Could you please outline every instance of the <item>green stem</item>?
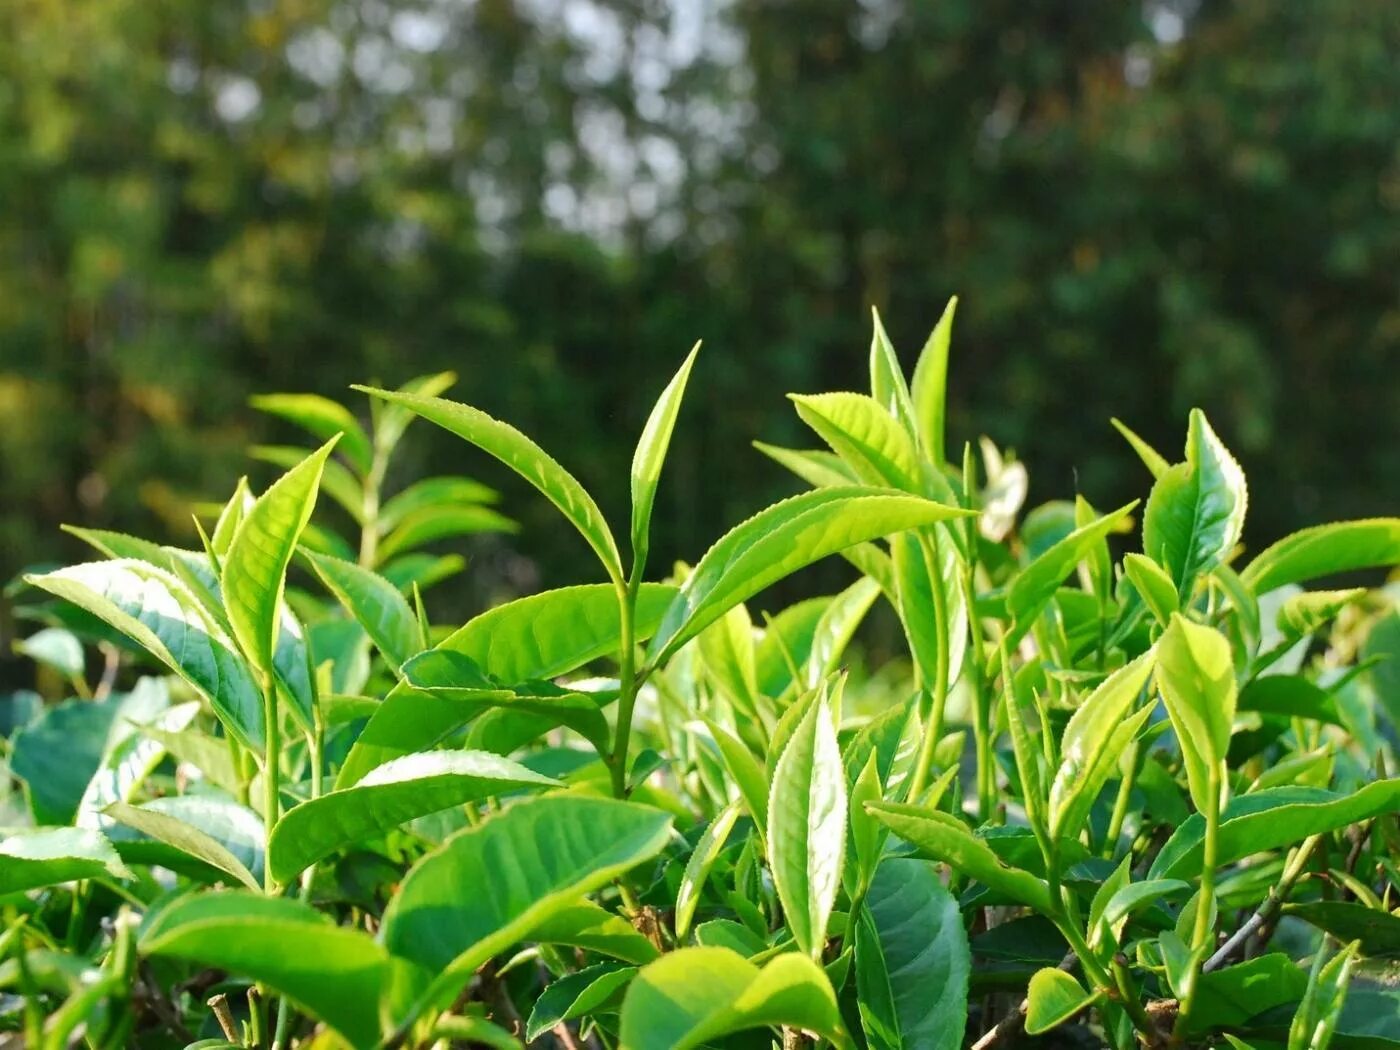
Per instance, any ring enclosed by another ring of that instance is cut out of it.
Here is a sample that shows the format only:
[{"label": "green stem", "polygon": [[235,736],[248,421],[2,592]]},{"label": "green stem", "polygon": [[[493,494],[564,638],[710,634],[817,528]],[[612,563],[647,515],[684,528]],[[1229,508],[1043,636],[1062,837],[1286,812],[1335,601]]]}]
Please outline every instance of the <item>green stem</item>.
[{"label": "green stem", "polygon": [[1212,766],[1207,783],[1207,804],[1205,814],[1205,829],[1200,890],[1197,897],[1191,947],[1196,960],[1192,967],[1195,973],[1187,985],[1193,992],[1181,1000],[1172,1038],[1177,1045],[1183,1040],[1196,997],[1194,993],[1213,931],[1212,914],[1214,906],[1216,871],[1219,855],[1219,830],[1221,802],[1222,763]]},{"label": "green stem", "polygon": [[1127,989],[1120,983],[1121,977],[1115,978],[1100,962],[1088,945],[1077,923],[1062,913],[1052,919],[1066,939],[1084,971],[1085,976],[1094,987],[1119,1002],[1125,1009],[1134,1026],[1143,1037],[1147,1046],[1155,1046],[1158,1042],[1158,1033],[1156,1027],[1148,1016],[1137,994],[1131,994],[1131,981]]},{"label": "green stem", "polygon": [[948,693],[949,653],[949,631],[947,599],[943,586],[941,545],[936,525],[928,531],[928,549],[932,552],[931,573],[936,652],[931,707],[908,796],[910,802],[916,804],[927,785],[932,769],[934,752],[941,734]]},{"label": "green stem", "polygon": [[1141,747],[1139,741],[1134,741],[1128,749],[1126,773],[1121,781],[1105,838],[1103,853],[1112,860],[1116,854],[1136,777]]},{"label": "green stem", "polygon": [[626,795],[627,758],[633,714],[639,682],[636,667],[635,640],[635,604],[640,585],[640,575],[634,572],[632,579],[627,585],[618,587],[620,614],[619,695],[615,741],[610,763],[614,796],[620,799]]},{"label": "green stem", "polygon": [[[270,835],[280,817],[280,729],[275,688],[270,676],[264,675],[263,682],[264,717],[265,725],[264,791],[264,821],[266,834]],[[271,874],[271,865],[264,865],[264,890],[269,895],[273,895],[277,889]]]},{"label": "green stem", "polygon": [[376,562],[379,537],[378,520],[383,479],[387,466],[387,458],[377,446],[374,451],[369,472],[365,478],[362,493],[362,521],[360,551],[358,561],[362,567],[373,568]]}]

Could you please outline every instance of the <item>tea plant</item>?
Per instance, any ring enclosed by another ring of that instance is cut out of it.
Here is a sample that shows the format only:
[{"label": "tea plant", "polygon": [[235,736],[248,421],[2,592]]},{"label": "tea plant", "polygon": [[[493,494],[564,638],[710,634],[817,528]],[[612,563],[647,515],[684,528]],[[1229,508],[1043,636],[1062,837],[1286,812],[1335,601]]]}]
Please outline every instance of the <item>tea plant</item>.
[{"label": "tea plant", "polygon": [[[877,318],[870,356],[870,391],[793,396],[796,411],[825,449],[759,448],[812,486],[735,526],[693,564],[658,573],[648,560],[651,509],[697,353],[687,358],[650,415],[633,458],[627,556],[588,490],[529,437],[476,409],[441,398],[448,375],[368,394],[372,427],[330,400],[281,395],[258,402],[326,442],[315,450],[255,449],[287,472],[256,498],[242,481],[194,551],[74,528],[102,557],[15,584],[16,616],[44,626],[21,643],[60,704],[23,692],[5,697],[6,818],[0,849],[0,1022],[31,1047],[582,1046],[627,1050],[750,1045],[941,1048],[1023,1045],[1300,1048],[1400,1046],[1400,990],[1388,959],[1399,950],[1400,779],[1391,779],[1400,699],[1395,589],[1304,590],[1301,585],[1400,564],[1400,517],[1318,525],[1253,554],[1239,550],[1248,501],[1244,472],[1200,412],[1191,413],[1182,461],[1173,463],[1119,424],[1147,471],[1148,497],[1103,514],[1084,495],[1023,510],[1027,471],[988,442],[950,457],[943,422],[952,304],[906,379]],[[511,468],[555,505],[595,560],[599,582],[523,596],[452,629],[433,622],[424,592],[464,569],[461,561],[417,549],[447,536],[515,527],[469,477],[429,478],[385,499],[390,456],[418,416]],[[851,586],[756,619],[747,603],[780,579],[834,553],[853,565]],[[865,616],[883,601],[902,624],[911,662],[863,675],[846,653]],[[342,539],[317,493],[359,534]]]}]

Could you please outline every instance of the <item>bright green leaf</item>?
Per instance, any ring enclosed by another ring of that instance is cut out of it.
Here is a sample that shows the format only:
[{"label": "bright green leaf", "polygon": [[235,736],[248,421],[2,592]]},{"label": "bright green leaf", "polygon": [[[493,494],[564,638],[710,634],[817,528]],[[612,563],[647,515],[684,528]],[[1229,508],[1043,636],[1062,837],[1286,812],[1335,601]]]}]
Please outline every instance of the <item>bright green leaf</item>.
[{"label": "bright green leaf", "polygon": [[816,959],[824,948],[827,926],[840,884],[846,833],[846,786],[843,766],[828,704],[824,698],[812,706],[784,748],[775,768],[768,812],[768,843],[774,882],[795,942],[804,952]]},{"label": "bright green leaf", "polygon": [[533,441],[515,428],[470,406],[434,397],[355,386],[361,391],[407,409],[461,437],[511,468],[549,499],[582,535],[599,558],[610,579],[619,586],[623,580],[620,557],[614,538],[597,504],[577,480]]},{"label": "bright green leaf", "polygon": [[846,1043],[835,995],[825,974],[812,960],[798,954],[782,954],[760,969],[729,948],[697,947],[673,951],[638,971],[622,1004],[620,1050],[690,1050],[710,1043],[724,1035],[753,1028],[783,1025],[818,1032],[843,1047]]},{"label": "bright green leaf", "polygon": [[405,756],[372,770],[352,787],[336,790],[290,809],[275,826],[269,841],[269,866],[274,881],[287,884],[308,866],[345,846],[369,840],[414,818],[467,802],[526,789],[557,786],[557,782],[500,756],[470,751],[435,751]]}]

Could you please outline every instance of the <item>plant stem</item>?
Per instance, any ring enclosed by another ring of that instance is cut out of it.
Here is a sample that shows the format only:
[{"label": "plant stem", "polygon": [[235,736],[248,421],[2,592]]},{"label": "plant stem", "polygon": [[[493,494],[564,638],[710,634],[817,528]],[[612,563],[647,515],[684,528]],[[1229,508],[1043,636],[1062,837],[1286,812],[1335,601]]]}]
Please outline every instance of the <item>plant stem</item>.
[{"label": "plant stem", "polygon": [[1120,783],[1105,839],[1103,852],[1110,860],[1115,857],[1124,822],[1130,802],[1130,796],[1135,783],[1141,748],[1140,742],[1135,740],[1128,748],[1126,772]]},{"label": "plant stem", "polygon": [[[1218,844],[1221,802],[1222,762],[1212,766],[1208,779],[1203,854],[1200,889],[1196,901],[1196,911],[1191,946],[1195,958],[1200,960],[1209,943],[1213,931],[1212,912],[1214,908],[1215,884],[1219,853]],[[1196,976],[1201,972],[1201,962],[1194,963],[1195,976],[1186,985],[1193,993],[1182,998],[1172,1036],[1173,1044],[1179,1044],[1184,1037],[1195,1001]]]},{"label": "plant stem", "polygon": [[1245,944],[1249,937],[1262,930],[1275,918],[1302,874],[1313,851],[1321,840],[1321,835],[1313,835],[1290,852],[1282,874],[1277,884],[1271,888],[1265,899],[1256,911],[1203,965],[1202,972],[1210,972],[1221,967]]},{"label": "plant stem", "polygon": [[[263,680],[264,716],[265,726],[264,791],[264,821],[266,834],[270,835],[280,817],[280,729],[275,687],[269,675],[264,675]],[[274,894],[276,888],[269,865],[264,864],[264,890],[269,895]]]},{"label": "plant stem", "polygon": [[627,584],[618,588],[620,617],[619,694],[615,742],[611,759],[612,786],[614,796],[620,799],[626,795],[627,758],[633,713],[639,684],[636,670],[635,649],[635,604],[640,585],[640,575],[634,571],[632,578]]},{"label": "plant stem", "polygon": [[943,584],[941,545],[937,525],[928,530],[925,554],[932,553],[930,572],[933,603],[936,652],[931,706],[907,799],[917,805],[931,775],[934,752],[941,734],[948,693],[949,653],[949,630],[947,600]]},{"label": "plant stem", "polygon": [[377,557],[378,535],[378,519],[383,479],[387,466],[387,458],[377,445],[373,452],[370,469],[364,480],[361,513],[362,518],[361,539],[358,562],[362,567],[373,568]]}]

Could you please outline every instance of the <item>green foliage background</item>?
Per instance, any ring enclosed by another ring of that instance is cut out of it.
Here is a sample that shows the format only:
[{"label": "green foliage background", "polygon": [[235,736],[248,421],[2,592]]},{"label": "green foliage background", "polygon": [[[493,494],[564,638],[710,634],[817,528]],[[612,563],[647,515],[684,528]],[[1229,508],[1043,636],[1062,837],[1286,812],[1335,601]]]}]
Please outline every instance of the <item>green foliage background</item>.
[{"label": "green foliage background", "polygon": [[[348,382],[457,369],[455,396],[510,419],[552,446],[616,516],[627,492],[619,475],[652,398],[696,337],[708,344],[657,511],[656,561],[688,554],[792,483],[746,441],[799,442],[799,426],[774,392],[854,387],[862,381],[870,304],[879,306],[907,365],[949,294],[961,293],[950,420],[955,440],[976,438],[973,417],[1001,446],[1035,442],[1031,501],[1074,488],[1110,507],[1140,489],[1141,469],[1107,426],[1112,411],[1174,456],[1187,407],[1202,405],[1246,463],[1261,501],[1249,514],[1252,547],[1314,520],[1393,512],[1400,487],[1400,6],[1364,0],[1077,5],[980,0],[913,3],[788,0],[712,5],[693,0],[425,0],[421,3],[221,0],[15,0],[0,10],[0,570],[79,554],[55,529],[62,520],[187,539],[190,500],[225,497],[249,442],[288,436],[245,405],[252,392],[305,389],[343,396]],[[476,551],[475,585],[498,591],[568,583],[585,570],[574,539],[444,434],[414,438],[405,471],[464,470],[503,485],[538,565],[498,541]]]}]

